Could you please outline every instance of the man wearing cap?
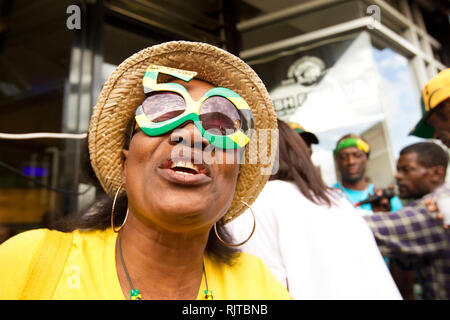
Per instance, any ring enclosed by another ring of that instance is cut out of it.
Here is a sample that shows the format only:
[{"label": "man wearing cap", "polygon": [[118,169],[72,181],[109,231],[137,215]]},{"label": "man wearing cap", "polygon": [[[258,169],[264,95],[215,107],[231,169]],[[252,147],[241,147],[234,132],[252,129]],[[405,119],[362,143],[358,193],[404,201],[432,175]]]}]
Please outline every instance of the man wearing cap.
[{"label": "man wearing cap", "polygon": [[[421,299],[450,299],[450,232],[437,218],[434,201],[437,197],[450,195],[450,188],[444,184],[431,190],[421,198],[409,204],[404,208],[390,215],[376,214],[365,218],[373,232],[379,247],[384,255],[394,255],[401,258],[407,257],[416,259],[421,276],[420,280],[422,287]],[[418,137],[439,139],[449,148],[450,144],[450,69],[446,69],[430,80],[423,89],[421,98],[422,118],[413,129],[410,134]],[[445,168],[441,173],[445,178]],[[422,151],[423,154],[429,154],[429,151]],[[421,153],[420,149],[416,151],[417,155]],[[410,174],[417,174],[416,170]]]},{"label": "man wearing cap", "polygon": [[[369,179],[366,175],[366,168],[369,158],[370,148],[369,144],[356,134],[348,134],[338,140],[334,153],[338,169],[341,175],[342,182],[337,182],[333,187],[341,190],[350,202],[364,211],[360,211],[364,215],[370,215],[374,211],[382,210],[378,207],[373,207],[371,203],[367,203],[359,205],[359,202],[366,200],[375,193],[375,188],[373,184],[369,183]],[[390,211],[394,211],[399,210],[402,206],[399,198],[395,196],[390,199]]]},{"label": "man wearing cap", "polygon": [[319,141],[316,135],[313,133],[305,130],[305,128],[299,124],[294,122],[288,122],[288,125],[301,136],[308,148],[308,152],[311,157],[312,153],[312,144],[319,144]]},{"label": "man wearing cap", "polygon": [[422,109],[422,118],[413,129],[410,134],[418,137],[427,138],[435,138],[440,140],[448,147],[450,147],[450,68],[442,71],[428,82],[425,86],[422,91],[421,105]]}]

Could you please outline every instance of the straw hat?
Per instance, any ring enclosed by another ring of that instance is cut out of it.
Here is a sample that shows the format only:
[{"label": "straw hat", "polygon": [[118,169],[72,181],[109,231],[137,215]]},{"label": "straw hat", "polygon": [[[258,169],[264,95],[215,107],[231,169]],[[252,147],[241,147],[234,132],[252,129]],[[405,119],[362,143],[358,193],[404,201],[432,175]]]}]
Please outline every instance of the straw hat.
[{"label": "straw hat", "polygon": [[[134,116],[135,109],[142,103],[144,97],[142,79],[148,65],[153,64],[198,72],[196,79],[206,81],[214,85],[228,88],[236,92],[243,97],[252,109],[255,121],[255,132],[250,143],[253,147],[247,145],[244,163],[240,165],[240,171],[234,196],[231,206],[223,218],[224,223],[231,221],[248,208],[242,201],[251,204],[255,200],[267,181],[274,161],[265,161],[261,163],[259,154],[260,146],[254,147],[259,135],[259,129],[277,129],[276,117],[272,102],[264,85],[255,72],[244,62],[239,58],[223,50],[208,44],[195,42],[173,41],[154,46],[144,49],[128,58],[117,67],[104,85],[94,108],[90,123],[89,134],[89,152],[92,166],[105,192],[112,198],[122,183],[122,164],[121,151],[125,141],[125,128],[127,124]],[[267,139],[267,154],[264,158],[274,159],[275,155],[270,152],[277,149],[270,145],[279,138],[273,140]],[[249,163],[249,158],[258,160],[256,164]],[[260,174],[264,170],[266,174]]]}]

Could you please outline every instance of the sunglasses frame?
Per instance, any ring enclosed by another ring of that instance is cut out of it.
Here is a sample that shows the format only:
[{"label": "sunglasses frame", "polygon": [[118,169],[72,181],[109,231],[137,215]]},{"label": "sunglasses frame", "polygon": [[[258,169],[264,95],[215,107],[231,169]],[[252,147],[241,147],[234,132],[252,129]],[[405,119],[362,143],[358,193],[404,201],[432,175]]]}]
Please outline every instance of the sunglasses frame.
[{"label": "sunglasses frame", "polygon": [[[228,88],[216,87],[209,90],[197,101],[192,98],[184,86],[177,83],[156,83],[160,72],[188,82],[196,76],[197,72],[190,71],[154,65],[150,65],[147,69],[144,75],[143,80],[144,93],[148,96],[151,92],[165,91],[174,92],[179,94],[185,99],[186,107],[183,113],[171,119],[159,122],[153,122],[145,115],[142,103],[137,109],[135,115],[135,120],[142,131],[149,136],[158,136],[166,133],[176,128],[187,121],[192,121],[202,135],[210,144],[223,149],[236,149],[243,148],[249,143],[254,126],[254,118],[250,107],[241,96]],[[203,102],[211,96],[220,96],[229,100],[236,108],[240,116],[241,128],[228,135],[217,135],[205,130],[202,125],[199,116],[200,109]]]}]

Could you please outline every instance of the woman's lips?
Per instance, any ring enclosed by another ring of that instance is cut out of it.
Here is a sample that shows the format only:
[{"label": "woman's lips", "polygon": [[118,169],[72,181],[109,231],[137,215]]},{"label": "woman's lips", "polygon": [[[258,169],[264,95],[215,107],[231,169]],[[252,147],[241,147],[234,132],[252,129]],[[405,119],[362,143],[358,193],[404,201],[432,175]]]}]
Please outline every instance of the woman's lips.
[{"label": "woman's lips", "polygon": [[165,179],[172,183],[184,185],[190,185],[195,186],[204,184],[209,183],[212,179],[209,175],[209,171],[205,165],[201,164],[194,164],[189,160],[177,160],[167,159],[162,166],[157,169],[158,173]]}]

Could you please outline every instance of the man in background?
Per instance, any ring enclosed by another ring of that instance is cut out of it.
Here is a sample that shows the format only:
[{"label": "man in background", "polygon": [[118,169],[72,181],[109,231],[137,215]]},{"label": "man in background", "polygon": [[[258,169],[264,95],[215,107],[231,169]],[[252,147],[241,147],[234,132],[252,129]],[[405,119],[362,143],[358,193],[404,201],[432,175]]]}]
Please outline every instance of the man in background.
[{"label": "man in background", "polygon": [[422,111],[422,117],[413,129],[410,134],[418,137],[427,138],[435,138],[440,140],[448,147],[450,147],[450,68],[442,71],[436,76],[429,80],[422,91],[421,105]]},{"label": "man in background", "polygon": [[[359,202],[369,199],[375,192],[375,188],[373,184],[369,182],[369,179],[366,174],[366,167],[369,160],[370,148],[369,144],[359,136],[355,134],[348,134],[338,140],[334,153],[337,166],[341,176],[341,182],[337,182],[333,187],[341,190],[350,202],[357,206]],[[370,215],[374,211],[381,210],[382,206],[373,206],[370,202],[359,206],[363,215]],[[390,207],[390,211],[395,211],[401,209],[402,205],[399,198],[395,196],[389,200]]]},{"label": "man in background", "polygon": [[[436,219],[434,199],[442,195],[450,195],[450,188],[443,184],[432,192],[408,205],[403,209],[390,215],[376,214],[366,219],[374,234],[382,253],[387,254],[391,253],[401,258],[405,256],[418,258],[419,280],[422,285],[422,299],[450,299],[450,246],[449,242],[450,232],[447,226],[443,226],[441,220]],[[424,138],[435,138],[441,140],[446,146],[450,148],[450,69],[445,69],[427,82],[422,91],[421,97],[422,117],[409,134]],[[411,188],[400,174],[399,180],[403,186],[403,196],[406,196]],[[448,161],[447,152],[447,161],[442,163],[446,168]],[[401,292],[406,288],[400,287]]]},{"label": "man in background", "polygon": [[401,198],[414,200],[401,210],[388,214],[376,214],[365,217],[374,235],[380,250],[383,255],[394,259],[396,265],[401,266],[401,270],[396,268],[393,275],[402,294],[405,299],[414,299],[412,269],[415,264],[417,279],[422,289],[421,299],[450,299],[450,230],[445,230],[442,226],[442,222],[435,217],[428,209],[425,200],[435,198],[442,194],[450,192],[450,188],[445,185],[445,178],[448,160],[448,155],[439,145],[428,142],[424,142],[411,145],[401,150],[397,165],[396,180]]}]

